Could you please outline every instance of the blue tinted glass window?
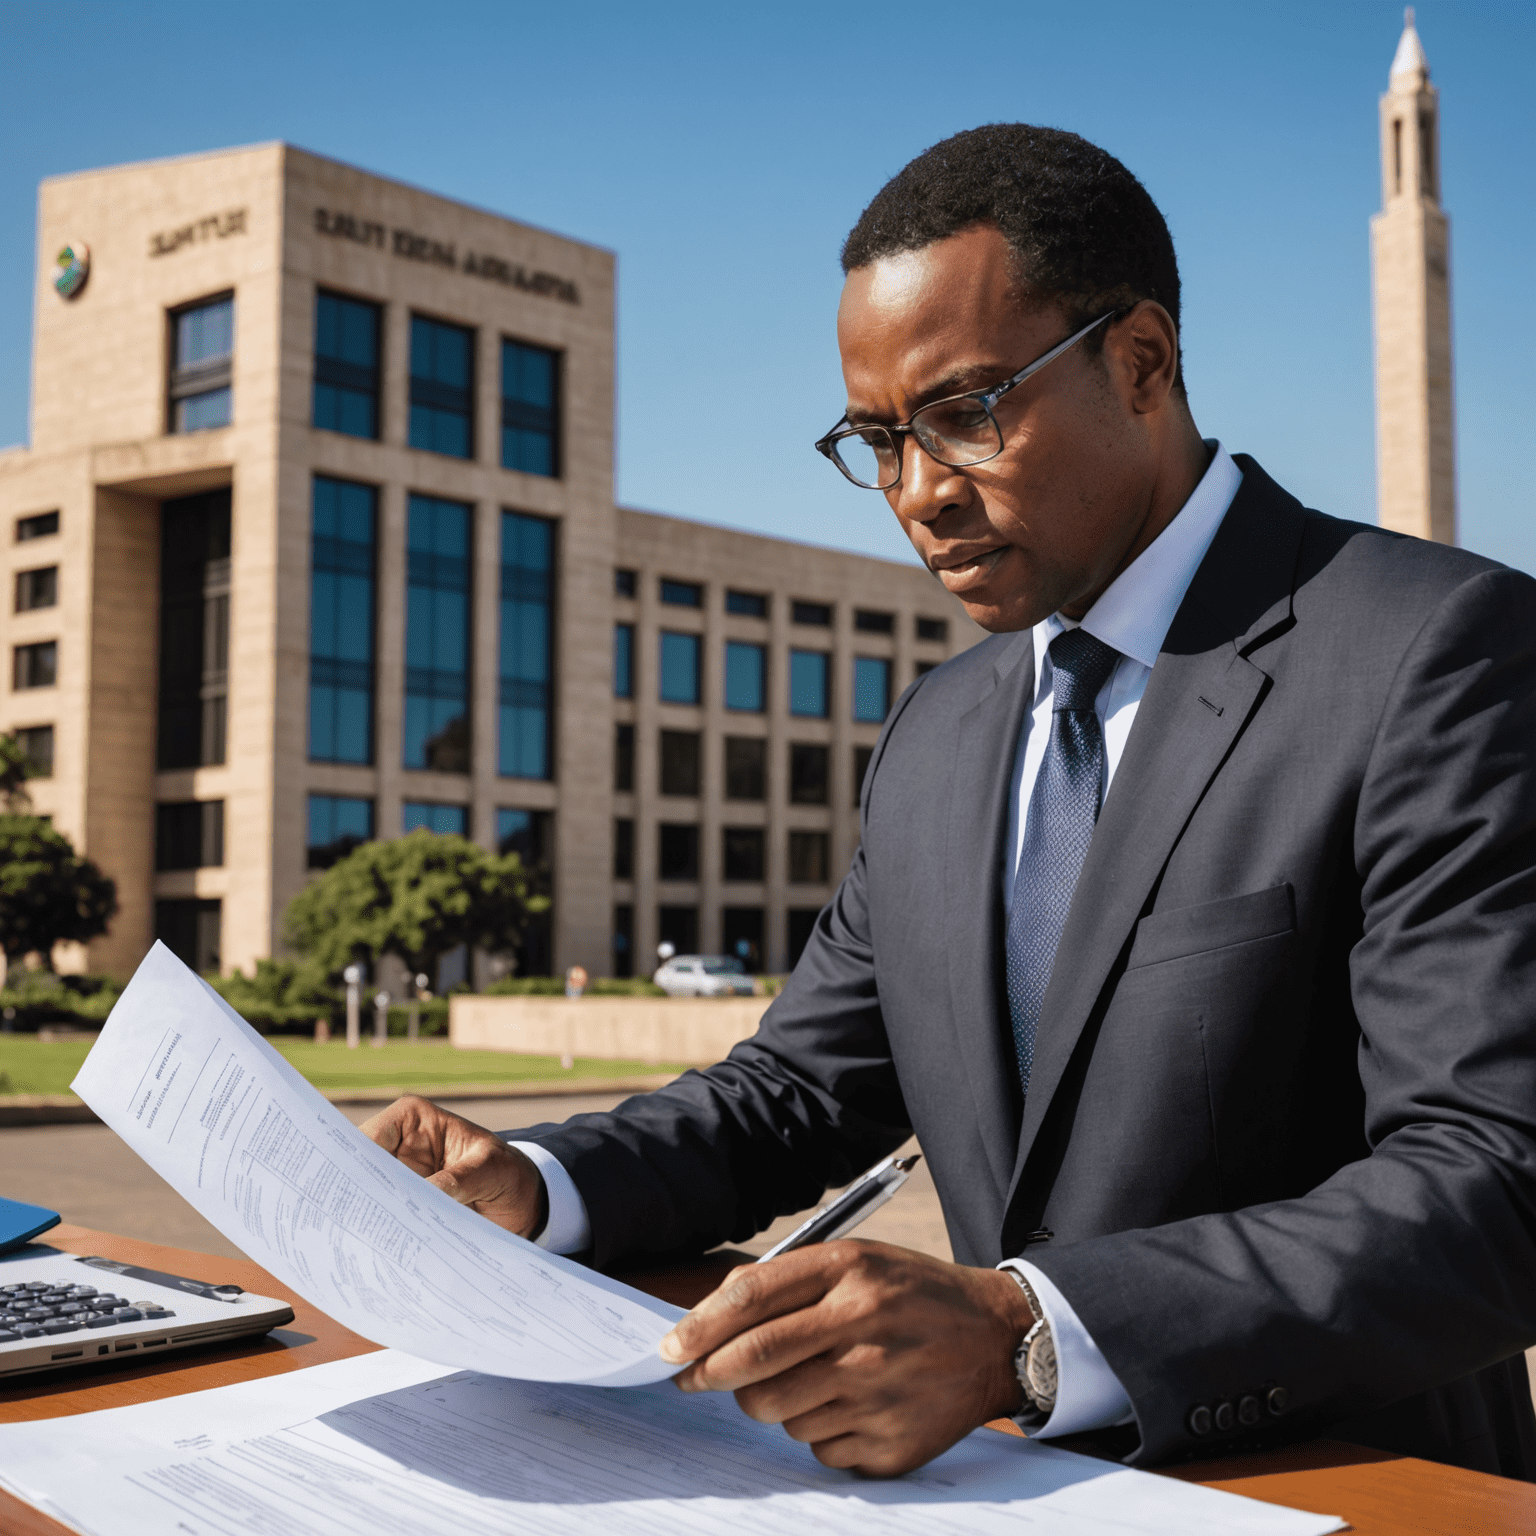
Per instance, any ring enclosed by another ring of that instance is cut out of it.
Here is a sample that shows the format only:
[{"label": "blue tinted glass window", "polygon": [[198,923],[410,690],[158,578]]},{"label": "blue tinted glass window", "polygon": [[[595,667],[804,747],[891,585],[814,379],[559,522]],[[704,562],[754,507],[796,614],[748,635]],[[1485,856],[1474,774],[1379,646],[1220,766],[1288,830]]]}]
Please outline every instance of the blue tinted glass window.
[{"label": "blue tinted glass window", "polygon": [[374,834],[374,805],[371,799],[310,794],[308,801],[308,829],[307,862],[309,868],[327,868],[362,843],[371,840]]},{"label": "blue tinted glass window", "polygon": [[468,329],[412,315],[409,438],[410,446],[462,458],[472,457],[473,373],[473,333]]},{"label": "blue tinted glass window", "polygon": [[379,306],[319,291],[316,302],[312,420],[315,427],[370,439],[378,436],[379,350]]},{"label": "blue tinted glass window", "polygon": [[634,694],[633,654],[634,628],[633,624],[619,624],[615,626],[614,651],[614,694],[620,698],[632,698]]},{"label": "blue tinted glass window", "polygon": [[701,638],[697,635],[663,631],[660,636],[660,696],[663,701],[695,705],[700,702]]},{"label": "blue tinted glass window", "polygon": [[884,720],[889,710],[891,663],[884,659],[860,657],[854,660],[853,699],[853,718],[857,721],[878,723]]},{"label": "blue tinted glass window", "polygon": [[765,707],[766,650],[763,646],[731,641],[726,644],[725,667],[725,706],[733,710],[762,712]]},{"label": "blue tinted glass window", "polygon": [[408,801],[403,804],[402,831],[407,834],[421,827],[435,834],[467,835],[468,811],[466,806],[430,802]]},{"label": "blue tinted glass window", "polygon": [[310,760],[365,764],[373,762],[376,493],[374,487],[318,476],[312,484],[312,553],[309,729]]},{"label": "blue tinted glass window", "polygon": [[558,355],[551,350],[503,339],[501,361],[502,404],[501,409],[501,462],[506,468],[547,476],[559,475]]},{"label": "blue tinted glass window", "polygon": [[232,418],[231,368],[234,337],[234,299],[229,294],[178,313],[173,317],[173,353],[170,383],[171,431],[181,433],[227,426]]},{"label": "blue tinted glass window", "polygon": [[553,605],[554,525],[547,519],[503,511],[501,533],[498,770],[501,775],[541,779],[551,778]]},{"label": "blue tinted glass window", "polygon": [[699,584],[661,578],[659,585],[660,600],[665,604],[698,608],[702,606],[703,591]]},{"label": "blue tinted glass window", "polygon": [[826,653],[798,650],[791,650],[789,654],[789,675],[790,711],[791,715],[825,718],[828,714],[828,680],[829,658]]},{"label": "blue tinted glass window", "polygon": [[403,766],[467,774],[470,759],[469,658],[471,508],[465,504],[412,494],[408,503],[405,712],[403,738]]}]

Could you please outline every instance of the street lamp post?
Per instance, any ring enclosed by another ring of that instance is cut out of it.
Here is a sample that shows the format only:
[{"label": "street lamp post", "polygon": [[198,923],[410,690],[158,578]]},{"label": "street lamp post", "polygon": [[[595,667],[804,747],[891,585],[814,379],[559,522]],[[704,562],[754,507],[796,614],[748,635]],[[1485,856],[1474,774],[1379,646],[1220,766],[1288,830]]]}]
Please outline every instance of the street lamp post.
[{"label": "street lamp post", "polygon": [[350,964],[343,970],[343,979],[346,985],[346,1043],[349,1050],[357,1049],[360,1042],[360,986],[363,975],[362,968],[356,964]]},{"label": "street lamp post", "polygon": [[382,989],[374,996],[375,1019],[372,1045],[376,1048],[383,1048],[386,1044],[388,1029],[388,1012],[391,999],[388,991]]},{"label": "street lamp post", "polygon": [[408,1041],[415,1043],[419,1037],[420,1000],[424,997],[430,997],[428,990],[428,977],[424,972],[413,977],[413,986],[408,1013]]}]

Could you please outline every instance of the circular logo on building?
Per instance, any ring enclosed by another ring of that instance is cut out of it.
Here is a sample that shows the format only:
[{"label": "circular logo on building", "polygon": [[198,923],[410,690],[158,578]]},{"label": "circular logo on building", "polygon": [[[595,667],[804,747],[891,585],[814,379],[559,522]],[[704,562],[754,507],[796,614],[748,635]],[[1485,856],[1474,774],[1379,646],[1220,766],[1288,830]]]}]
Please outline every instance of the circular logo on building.
[{"label": "circular logo on building", "polygon": [[54,285],[59,294],[66,299],[72,299],[83,289],[89,273],[90,263],[89,247],[83,241],[73,240],[64,245],[57,254],[55,264],[57,269],[53,278]]}]

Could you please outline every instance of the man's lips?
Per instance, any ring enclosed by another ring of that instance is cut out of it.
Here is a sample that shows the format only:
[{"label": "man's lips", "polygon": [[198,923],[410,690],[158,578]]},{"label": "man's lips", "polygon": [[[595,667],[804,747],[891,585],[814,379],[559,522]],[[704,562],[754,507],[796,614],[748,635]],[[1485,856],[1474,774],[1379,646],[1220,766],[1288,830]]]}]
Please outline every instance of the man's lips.
[{"label": "man's lips", "polygon": [[930,568],[950,591],[958,593],[983,582],[988,578],[1007,549],[1007,544],[987,548],[949,552],[932,557],[929,562]]}]

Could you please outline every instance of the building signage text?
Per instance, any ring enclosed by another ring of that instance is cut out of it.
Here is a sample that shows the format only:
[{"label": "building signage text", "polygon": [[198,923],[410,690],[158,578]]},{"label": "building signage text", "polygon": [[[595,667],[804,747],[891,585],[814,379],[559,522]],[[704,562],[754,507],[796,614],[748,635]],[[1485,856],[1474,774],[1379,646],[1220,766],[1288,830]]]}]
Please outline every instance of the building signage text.
[{"label": "building signage text", "polygon": [[469,250],[460,255],[455,242],[443,242],[404,228],[388,228],[380,223],[323,208],[315,208],[316,232],[382,250],[387,250],[396,256],[457,271],[576,305],[580,300],[576,283],[554,274],[529,270],[520,264]]},{"label": "building signage text", "polygon": [[206,216],[175,228],[157,233],[150,238],[149,255],[155,257],[173,253],[183,247],[215,238],[222,239],[247,232],[247,210],[243,207]]}]

